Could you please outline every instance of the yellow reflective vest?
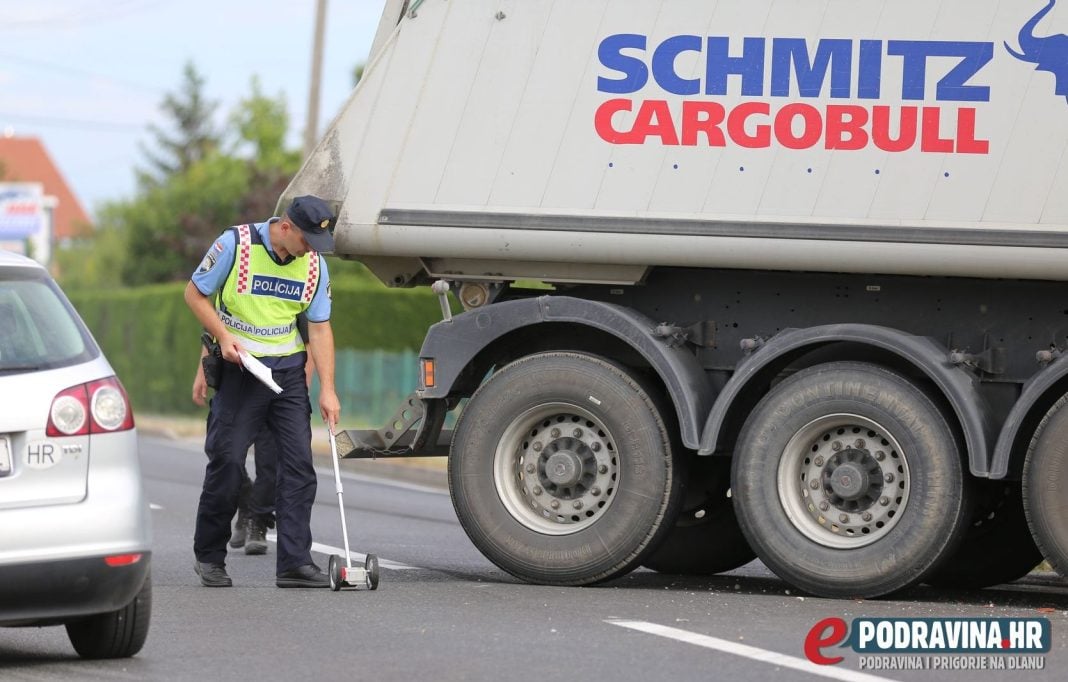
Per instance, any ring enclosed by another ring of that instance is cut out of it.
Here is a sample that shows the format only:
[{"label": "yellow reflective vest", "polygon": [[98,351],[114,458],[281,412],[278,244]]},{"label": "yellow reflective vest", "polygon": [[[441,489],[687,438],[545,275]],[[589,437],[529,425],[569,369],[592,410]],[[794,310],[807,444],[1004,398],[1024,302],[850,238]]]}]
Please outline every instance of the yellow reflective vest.
[{"label": "yellow reflective vest", "polygon": [[217,312],[229,331],[240,339],[241,345],[256,357],[274,357],[291,355],[304,350],[305,346],[297,330],[296,317],[310,306],[320,279],[320,261],[318,253],[312,251],[283,265],[278,263],[272,258],[255,227],[250,224],[233,227],[236,233],[236,254],[232,268],[216,301]]}]

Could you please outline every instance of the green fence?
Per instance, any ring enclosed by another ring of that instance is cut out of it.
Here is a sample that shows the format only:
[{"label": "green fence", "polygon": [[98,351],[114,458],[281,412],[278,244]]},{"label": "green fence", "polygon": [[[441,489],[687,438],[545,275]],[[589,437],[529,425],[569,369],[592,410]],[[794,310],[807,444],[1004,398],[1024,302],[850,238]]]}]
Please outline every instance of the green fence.
[{"label": "green fence", "polygon": [[[341,423],[348,427],[365,427],[377,428],[384,425],[401,403],[418,385],[418,354],[413,351],[392,352],[380,350],[367,351],[352,349],[341,349],[336,352],[335,383],[342,409]],[[313,382],[311,393],[313,412],[313,421],[318,420],[318,401],[319,387],[317,377]]]}]

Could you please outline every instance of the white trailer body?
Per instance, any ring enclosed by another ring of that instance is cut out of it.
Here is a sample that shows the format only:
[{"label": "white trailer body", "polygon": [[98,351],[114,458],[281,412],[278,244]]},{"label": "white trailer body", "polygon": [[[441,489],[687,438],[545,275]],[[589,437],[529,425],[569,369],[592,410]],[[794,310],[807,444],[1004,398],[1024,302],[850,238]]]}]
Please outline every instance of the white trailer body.
[{"label": "white trailer body", "polygon": [[[363,262],[388,286],[451,285],[467,312],[431,327],[421,350],[422,383],[389,426],[376,432],[348,432],[352,456],[450,453],[450,477],[457,514],[474,543],[504,570],[537,583],[584,584],[610,579],[642,564],[662,571],[716,573],[758,556],[786,581],[828,596],[876,596],[920,582],[982,586],[1020,577],[1044,556],[1068,570],[1068,524],[1052,491],[1068,485],[1060,443],[1068,438],[1068,360],[1068,172],[1068,0],[388,0],[364,77],[282,198],[314,193],[337,206],[336,252]],[[444,414],[469,397],[455,431],[442,431]],[[529,290],[516,280],[541,280],[554,290]]]},{"label": "white trailer body", "polygon": [[[298,179],[294,192],[315,190],[344,205],[338,231],[338,252],[370,258],[421,258],[423,268],[467,276],[503,271],[505,275],[583,279],[583,269],[625,282],[655,265],[1064,279],[1067,271],[1057,248],[1068,223],[1068,114],[1068,56],[1057,66],[1020,59],[1028,47],[1041,56],[1051,34],[1068,31],[1068,9],[1054,7],[1027,28],[1046,3],[960,0],[718,0],[585,0],[581,2],[475,0],[453,3],[428,0],[398,24],[385,24],[362,81]],[[391,225],[378,222],[384,209],[415,211],[407,222],[448,223]],[[513,229],[535,220],[540,230]]]}]

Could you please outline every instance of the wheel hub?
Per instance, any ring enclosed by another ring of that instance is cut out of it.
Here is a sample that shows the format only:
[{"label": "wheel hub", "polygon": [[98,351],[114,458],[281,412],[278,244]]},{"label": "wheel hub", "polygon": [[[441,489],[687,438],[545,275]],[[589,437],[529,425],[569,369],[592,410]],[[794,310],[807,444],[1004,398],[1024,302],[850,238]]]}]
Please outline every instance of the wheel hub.
[{"label": "wheel hub", "polygon": [[883,482],[879,465],[867,450],[850,449],[831,458],[822,474],[824,492],[832,505],[839,508],[847,508],[851,511],[860,511],[869,507],[877,501],[883,489]]},{"label": "wheel hub", "polygon": [[573,438],[560,438],[550,443],[543,451],[539,465],[539,476],[544,487],[552,493],[560,492],[564,497],[570,497],[574,487],[582,481],[592,482],[596,472],[596,458],[585,444]]},{"label": "wheel hub", "polygon": [[849,549],[870,544],[885,536],[901,516],[909,498],[909,482],[907,461],[900,447],[889,431],[876,422],[860,415],[836,414],[816,419],[797,431],[785,447],[779,469],[778,484],[783,506],[795,527],[813,541],[828,547]]},{"label": "wheel hub", "polygon": [[581,407],[562,402],[539,406],[516,418],[502,436],[495,459],[494,479],[498,495],[514,518],[529,529],[551,535],[562,535],[576,532],[596,522],[613,501],[619,474],[619,462],[612,436],[594,415]]}]

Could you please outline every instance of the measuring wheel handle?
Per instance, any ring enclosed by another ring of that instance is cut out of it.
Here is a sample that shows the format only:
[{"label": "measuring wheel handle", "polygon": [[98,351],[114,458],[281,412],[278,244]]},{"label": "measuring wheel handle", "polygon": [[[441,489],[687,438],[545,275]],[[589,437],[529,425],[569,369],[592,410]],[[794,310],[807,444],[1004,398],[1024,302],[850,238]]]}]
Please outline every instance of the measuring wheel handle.
[{"label": "measuring wheel handle", "polygon": [[345,584],[343,573],[344,568],[341,557],[337,555],[332,555],[329,560],[328,571],[331,591],[339,591],[341,587]]},{"label": "measuring wheel handle", "polygon": [[376,555],[372,554],[368,554],[365,561],[366,581],[368,589],[373,590],[377,589],[379,582],[379,563]]}]

